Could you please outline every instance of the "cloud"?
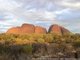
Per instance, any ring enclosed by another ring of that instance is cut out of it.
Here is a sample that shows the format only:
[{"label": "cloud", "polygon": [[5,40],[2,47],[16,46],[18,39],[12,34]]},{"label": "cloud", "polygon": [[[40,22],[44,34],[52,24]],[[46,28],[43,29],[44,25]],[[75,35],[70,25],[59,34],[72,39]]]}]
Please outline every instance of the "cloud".
[{"label": "cloud", "polygon": [[21,5],[19,3],[18,5],[15,1],[7,0],[0,0],[0,10],[4,10],[11,11],[15,9]]},{"label": "cloud", "polygon": [[80,29],[79,27],[75,28],[74,27],[78,26],[80,22],[80,13],[79,15],[80,11],[80,0],[0,0],[0,27],[3,32],[3,30],[7,30],[7,29],[13,26],[18,26],[22,24],[23,23],[29,23],[33,24],[40,25],[47,27],[48,27],[52,24],[58,24],[68,28],[72,31],[75,32],[80,32],[80,31],[76,31],[79,30],[80,30]]}]

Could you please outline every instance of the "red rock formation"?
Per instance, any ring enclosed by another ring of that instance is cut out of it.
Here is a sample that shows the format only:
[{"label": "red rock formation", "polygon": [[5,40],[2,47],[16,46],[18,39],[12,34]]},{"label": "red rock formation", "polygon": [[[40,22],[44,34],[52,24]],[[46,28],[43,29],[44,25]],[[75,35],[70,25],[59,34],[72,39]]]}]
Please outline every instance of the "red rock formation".
[{"label": "red rock formation", "polygon": [[[42,34],[43,33],[47,33],[47,30],[44,28],[39,26],[35,26],[31,24],[24,24],[20,27],[16,27],[9,29],[6,33],[19,34],[25,34],[30,33],[28,34],[35,33]],[[68,34],[71,32],[69,31],[63,27],[62,27],[58,25],[54,24],[55,25],[51,25],[48,32],[51,33],[52,31],[52,33],[61,35]]]},{"label": "red rock formation", "polygon": [[48,32],[51,33],[53,33],[59,35],[69,34],[71,32],[69,31],[63,27],[62,27],[58,25],[54,24],[55,25],[51,25]]},{"label": "red rock formation", "polygon": [[20,27],[17,27],[9,29],[6,33],[19,34],[25,34],[30,33],[28,34],[33,33],[46,33],[47,32],[45,28],[37,26],[35,27],[34,25],[30,24],[24,24]]},{"label": "red rock formation", "polygon": [[25,33],[34,33],[35,31],[35,26],[31,24],[24,24],[21,26],[21,31],[23,32],[20,32],[24,34]]},{"label": "red rock formation", "polygon": [[21,31],[20,27],[12,27],[14,28],[10,28],[6,33],[14,34],[18,34],[22,32]]},{"label": "red rock formation", "polygon": [[42,27],[38,26],[36,26],[35,29],[35,33],[39,33],[39,34],[43,33],[47,33],[46,29]]},{"label": "red rock formation", "polygon": [[71,32],[63,27],[61,27],[62,31],[62,33],[63,35],[68,34],[72,33]]}]

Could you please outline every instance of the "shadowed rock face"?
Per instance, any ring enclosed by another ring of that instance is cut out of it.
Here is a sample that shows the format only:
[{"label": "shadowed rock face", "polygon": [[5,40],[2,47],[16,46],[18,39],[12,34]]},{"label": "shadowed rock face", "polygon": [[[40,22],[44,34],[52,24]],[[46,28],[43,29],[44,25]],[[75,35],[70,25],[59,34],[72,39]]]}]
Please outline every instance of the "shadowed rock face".
[{"label": "shadowed rock face", "polygon": [[47,32],[45,28],[37,26],[35,26],[31,24],[22,24],[22,26],[20,27],[14,27],[9,29],[6,33],[17,34],[25,34],[30,33],[28,34],[33,33],[40,33],[38,34],[46,33]]},{"label": "shadowed rock face", "polygon": [[35,33],[40,33],[38,34],[43,33],[47,33],[46,29],[42,27],[38,26],[36,26],[35,29]]},{"label": "shadowed rock face", "polygon": [[55,25],[51,25],[48,32],[51,33],[53,33],[59,35],[70,34],[70,31],[69,31],[63,27],[62,27],[58,25],[54,24]]},{"label": "shadowed rock face", "polygon": [[63,27],[61,27],[62,33],[63,35],[68,34],[72,33],[71,32]]}]

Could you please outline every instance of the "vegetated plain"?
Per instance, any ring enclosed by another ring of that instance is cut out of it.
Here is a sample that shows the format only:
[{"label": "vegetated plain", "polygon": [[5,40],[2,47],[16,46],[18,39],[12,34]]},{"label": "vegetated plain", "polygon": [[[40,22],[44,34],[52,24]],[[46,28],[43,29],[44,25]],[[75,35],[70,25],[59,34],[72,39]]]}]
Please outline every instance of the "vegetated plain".
[{"label": "vegetated plain", "polygon": [[0,34],[0,60],[32,60],[33,58],[37,59],[38,58],[80,58],[80,34],[71,34],[61,35],[57,35],[52,33],[42,34],[35,34],[37,33],[30,34],[7,34],[4,33]]}]

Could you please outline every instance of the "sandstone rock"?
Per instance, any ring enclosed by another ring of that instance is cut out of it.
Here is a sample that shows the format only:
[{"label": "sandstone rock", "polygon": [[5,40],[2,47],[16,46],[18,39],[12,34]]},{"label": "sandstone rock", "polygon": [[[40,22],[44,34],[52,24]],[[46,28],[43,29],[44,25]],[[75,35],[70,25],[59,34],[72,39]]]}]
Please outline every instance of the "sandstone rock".
[{"label": "sandstone rock", "polygon": [[14,28],[10,28],[6,33],[13,34],[17,34],[21,33],[21,31],[20,27],[12,27]]},{"label": "sandstone rock", "polygon": [[39,34],[43,33],[47,33],[46,29],[42,27],[38,26],[36,26],[35,29],[35,33],[39,33]]},{"label": "sandstone rock", "polygon": [[71,32],[63,27],[61,27],[62,31],[62,33],[63,35],[68,34],[72,33]]},{"label": "sandstone rock", "polygon": [[20,27],[14,27],[9,29],[6,33],[15,34],[25,34],[38,33],[46,33],[47,32],[45,28],[38,26],[35,27],[34,25],[30,24],[22,24],[22,26]]},{"label": "sandstone rock", "polygon": [[69,31],[65,28],[55,24],[53,25],[51,25],[48,32],[51,33],[53,33],[59,35],[69,34],[71,32]]},{"label": "sandstone rock", "polygon": [[24,34],[25,33],[34,33],[35,31],[35,26],[31,24],[24,24],[21,26],[21,31],[23,32],[20,32]]},{"label": "sandstone rock", "polygon": [[[42,33],[47,33],[47,30],[44,28],[39,26],[35,26],[31,24],[24,24],[20,27],[14,27],[8,30],[6,33],[19,34],[25,34],[29,33],[29,34],[33,33],[44,34]],[[48,33],[53,33],[59,35],[69,34],[71,32],[69,31],[63,27],[62,27],[58,25],[54,24],[55,25],[51,25],[49,29]]]}]

